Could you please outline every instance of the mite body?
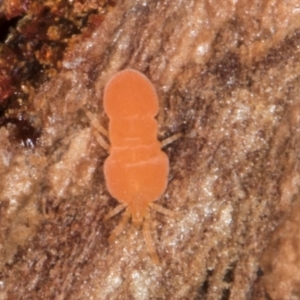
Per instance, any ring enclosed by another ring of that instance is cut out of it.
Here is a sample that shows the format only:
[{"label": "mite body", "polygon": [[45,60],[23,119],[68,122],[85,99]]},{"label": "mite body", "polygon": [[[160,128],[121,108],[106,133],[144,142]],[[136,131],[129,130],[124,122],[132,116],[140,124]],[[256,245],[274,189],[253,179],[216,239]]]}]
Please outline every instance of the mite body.
[{"label": "mite body", "polygon": [[[167,186],[169,169],[169,161],[167,155],[161,150],[162,146],[170,143],[178,138],[180,134],[175,135],[160,143],[157,138],[158,128],[155,118],[158,112],[158,98],[154,87],[147,77],[135,70],[127,69],[118,73],[107,83],[104,93],[104,109],[109,119],[108,137],[110,142],[109,147],[98,133],[97,138],[100,144],[109,151],[109,155],[104,164],[104,172],[106,184],[110,194],[121,203],[104,218],[106,220],[125,209],[125,213],[119,225],[115,228],[110,237],[110,242],[114,241],[116,237],[123,229],[131,216],[133,224],[138,227],[143,225],[143,233],[151,258],[156,263],[160,263],[152,241],[149,226],[149,207],[168,215],[173,216],[172,212],[154,203],[164,192]],[[87,114],[94,126],[106,136],[106,131],[88,111]]]}]

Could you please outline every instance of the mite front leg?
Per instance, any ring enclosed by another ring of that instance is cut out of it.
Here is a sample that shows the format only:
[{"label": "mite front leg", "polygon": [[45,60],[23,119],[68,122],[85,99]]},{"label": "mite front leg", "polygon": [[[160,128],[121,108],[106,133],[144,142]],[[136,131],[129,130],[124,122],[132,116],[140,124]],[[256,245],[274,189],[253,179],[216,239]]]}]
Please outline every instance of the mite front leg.
[{"label": "mite front leg", "polygon": [[120,222],[115,228],[112,232],[108,240],[110,245],[111,244],[115,241],[115,240],[118,235],[123,231],[125,226],[128,222],[130,217],[128,210],[126,210]]},{"label": "mite front leg", "polygon": [[173,217],[175,216],[175,213],[172,211],[163,207],[163,206],[153,203],[149,203],[149,207],[150,207],[160,213],[163,214]]},{"label": "mite front leg", "polygon": [[116,215],[126,208],[128,206],[125,204],[121,204],[116,207],[105,216],[103,220],[106,221],[112,217]]},{"label": "mite front leg", "polygon": [[160,263],[159,258],[155,249],[151,235],[150,228],[149,215],[149,211],[148,211],[145,216],[144,222],[143,225],[143,231],[144,239],[146,243],[149,254],[154,264],[155,263],[157,266]]}]

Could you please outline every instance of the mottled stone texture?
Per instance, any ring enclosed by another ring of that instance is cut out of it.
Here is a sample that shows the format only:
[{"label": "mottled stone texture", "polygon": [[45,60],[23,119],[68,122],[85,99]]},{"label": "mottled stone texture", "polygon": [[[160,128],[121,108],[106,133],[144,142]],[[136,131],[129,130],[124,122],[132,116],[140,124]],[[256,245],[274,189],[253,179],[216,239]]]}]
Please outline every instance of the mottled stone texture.
[{"label": "mottled stone texture", "polygon": [[261,279],[261,283],[266,289],[271,299],[278,300],[300,299],[300,238],[299,233],[300,213],[299,196],[297,202],[293,205],[291,213],[286,215],[285,221],[276,229],[268,246],[261,260],[261,265],[264,275]]},{"label": "mottled stone texture", "polygon": [[[279,275],[272,282],[267,277],[252,288],[254,282],[270,269],[271,262],[259,260],[276,226],[284,220],[293,202],[299,202],[300,90],[300,3],[296,0],[248,0],[226,1],[194,0],[188,1],[170,0],[160,1],[139,0],[135,1],[119,1],[103,22],[90,37],[85,37],[65,54],[62,71],[38,91],[29,112],[32,124],[42,132],[37,147],[30,149],[21,147],[15,142],[13,125],[8,124],[0,129],[0,239],[1,267],[0,299],[219,299],[299,299],[299,278],[290,283],[289,293],[295,298],[280,298],[276,292]],[[164,149],[170,158],[170,172],[168,189],[158,203],[178,213],[177,220],[154,212],[151,215],[152,236],[161,261],[161,266],[154,265],[148,255],[141,232],[129,224],[113,245],[108,245],[108,236],[119,221],[120,215],[103,223],[103,216],[118,204],[107,192],[103,175],[103,163],[108,154],[96,143],[89,121],[82,109],[88,109],[98,115],[100,122],[106,127],[108,121],[102,109],[102,93],[106,82],[117,71],[129,67],[146,73],[156,87],[160,101],[160,112],[158,119],[161,139],[182,131],[185,136]],[[282,249],[290,261],[299,267],[299,254]],[[295,229],[300,218],[291,217],[288,221]],[[288,235],[276,238],[288,248]],[[281,274],[294,274],[298,271],[285,271]]]}]

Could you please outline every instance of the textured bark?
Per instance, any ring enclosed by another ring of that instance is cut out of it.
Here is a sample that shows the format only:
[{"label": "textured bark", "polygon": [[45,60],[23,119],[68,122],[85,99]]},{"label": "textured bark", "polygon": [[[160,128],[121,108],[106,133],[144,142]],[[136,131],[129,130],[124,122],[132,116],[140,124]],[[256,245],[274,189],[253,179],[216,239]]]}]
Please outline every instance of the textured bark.
[{"label": "textured bark", "polygon": [[[38,145],[33,149],[18,147],[11,138],[14,132],[10,125],[0,129],[1,147],[0,151],[1,249],[1,299],[247,299],[265,297],[265,292],[252,293],[252,285],[261,273],[259,259],[270,238],[270,233],[281,221],[299,192],[299,176],[300,70],[300,18],[299,1],[217,1],[202,0],[186,1],[120,1],[90,37],[85,37],[64,56],[62,71],[40,89],[35,97],[30,114],[32,123],[42,131]],[[177,219],[151,212],[152,236],[162,264],[155,266],[148,256],[141,231],[128,224],[113,246],[108,244],[108,236],[119,221],[120,215],[103,223],[103,216],[118,204],[107,192],[103,175],[103,163],[108,154],[96,143],[85,109],[97,114],[101,123],[106,127],[108,121],[102,109],[103,88],[110,77],[118,71],[128,67],[136,69],[146,74],[157,88],[160,104],[159,123],[161,140],[177,132],[184,132],[184,137],[165,148],[170,160],[170,173],[167,191],[158,203],[178,213]]]}]

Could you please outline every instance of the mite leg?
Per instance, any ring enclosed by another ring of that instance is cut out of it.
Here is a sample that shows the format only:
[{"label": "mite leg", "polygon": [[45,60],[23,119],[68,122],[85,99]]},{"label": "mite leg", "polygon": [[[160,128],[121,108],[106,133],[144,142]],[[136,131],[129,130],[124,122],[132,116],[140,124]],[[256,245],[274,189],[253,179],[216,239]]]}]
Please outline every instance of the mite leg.
[{"label": "mite leg", "polygon": [[[92,126],[96,129],[106,137],[108,138],[108,133],[106,129],[101,125],[97,119],[92,113],[87,110],[84,110],[86,115],[90,119]],[[93,133],[95,136],[98,142],[105,150],[109,151],[109,146],[108,144],[102,137],[98,132],[94,131]]]},{"label": "mite leg", "polygon": [[111,245],[115,240],[118,235],[123,231],[126,224],[129,221],[130,215],[128,211],[129,210],[126,210],[120,222],[112,232],[108,240]]},{"label": "mite leg", "polygon": [[160,213],[173,217],[175,216],[175,213],[172,211],[168,209],[164,208],[164,207],[154,203],[149,203],[149,206],[153,209]]},{"label": "mite leg", "polygon": [[97,141],[108,153],[109,151],[110,146],[109,145],[102,137],[97,131],[93,131],[93,135],[94,134]]},{"label": "mite leg", "polygon": [[154,246],[153,241],[151,237],[150,227],[149,223],[149,212],[147,212],[145,216],[144,222],[143,225],[143,233],[144,237],[147,247],[148,251],[153,262],[157,265],[159,265],[160,261]]},{"label": "mite leg", "polygon": [[174,142],[175,141],[179,138],[183,136],[183,134],[182,133],[178,133],[173,135],[172,136],[167,138],[161,142],[161,146],[162,148],[169,144]]},{"label": "mite leg", "polygon": [[108,138],[108,133],[106,129],[101,125],[97,119],[90,111],[86,110],[85,111],[84,109],[85,113],[90,120],[93,126],[100,132],[105,136]]},{"label": "mite leg", "polygon": [[105,216],[103,220],[105,221],[109,219],[117,214],[126,208],[128,206],[125,204],[121,204],[116,207]]}]

